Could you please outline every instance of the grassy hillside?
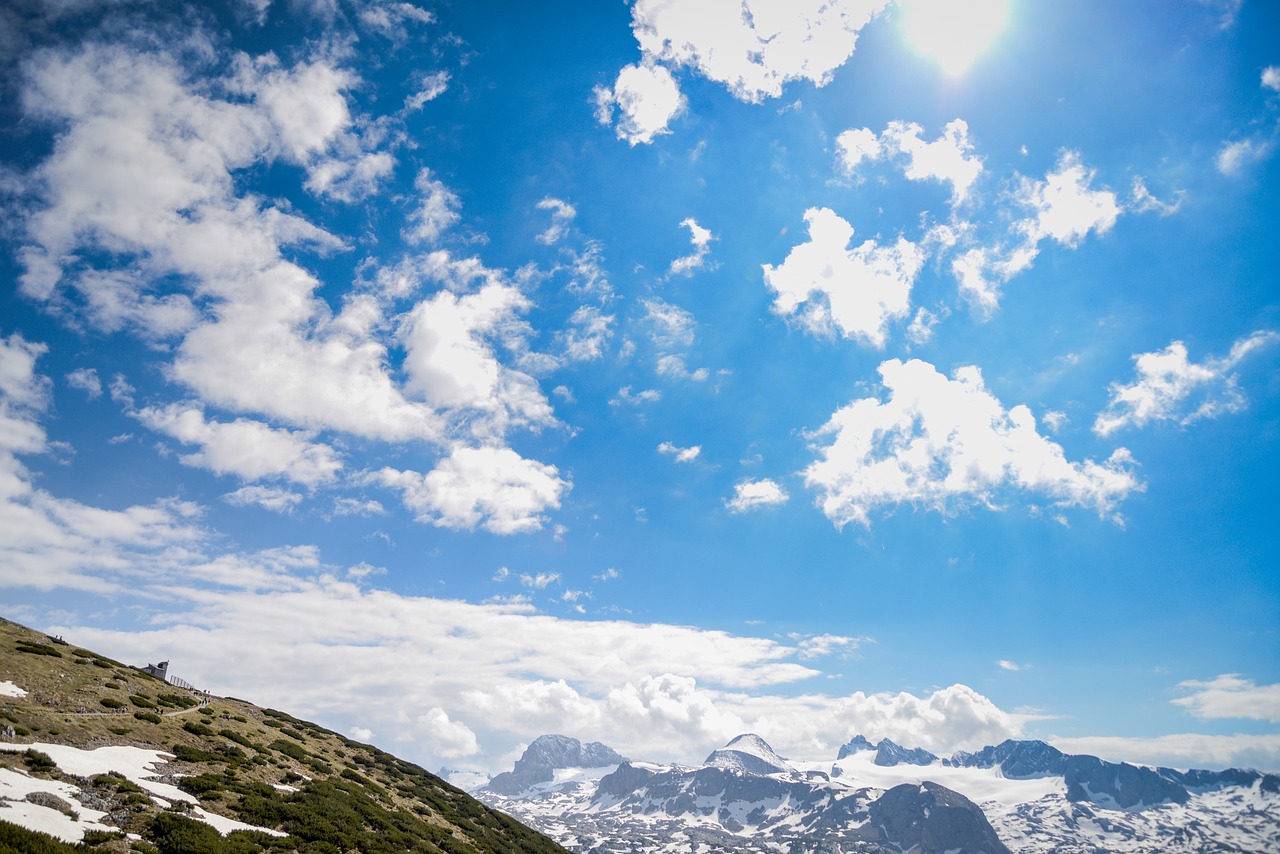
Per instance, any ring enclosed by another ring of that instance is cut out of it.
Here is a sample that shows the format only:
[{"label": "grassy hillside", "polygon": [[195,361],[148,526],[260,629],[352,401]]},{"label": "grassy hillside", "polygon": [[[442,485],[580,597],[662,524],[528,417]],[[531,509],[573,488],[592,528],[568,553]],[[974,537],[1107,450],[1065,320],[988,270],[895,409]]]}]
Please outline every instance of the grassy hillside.
[{"label": "grassy hillside", "polygon": [[[563,852],[558,845],[412,764],[287,714],[231,698],[202,698],[151,677],[140,670],[0,619],[0,682],[10,682],[27,692],[25,697],[0,696],[0,732],[10,726],[16,735],[0,739],[0,746],[18,746],[0,754],[0,767],[75,786],[77,803],[108,814],[101,822],[118,830],[91,830],[77,847],[5,822],[6,803],[0,799],[0,851],[190,854],[314,852],[318,854],[412,852]],[[120,745],[166,751],[176,758],[158,769],[162,779],[197,799],[199,809],[288,835],[239,830],[224,835],[192,817],[194,805],[177,800],[159,802],[124,776],[107,773],[85,778],[63,772],[47,754],[20,748],[33,742],[89,749]],[[25,800],[75,816],[76,803],[42,792]]]}]

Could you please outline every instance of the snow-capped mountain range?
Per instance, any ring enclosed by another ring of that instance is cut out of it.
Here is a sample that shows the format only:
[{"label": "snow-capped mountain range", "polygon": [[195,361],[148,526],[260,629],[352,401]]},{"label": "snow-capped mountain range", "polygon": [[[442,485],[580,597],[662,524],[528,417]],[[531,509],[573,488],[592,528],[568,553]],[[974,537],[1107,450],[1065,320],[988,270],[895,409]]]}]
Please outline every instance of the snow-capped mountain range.
[{"label": "snow-capped mountain range", "polygon": [[895,854],[1041,852],[1271,852],[1280,851],[1280,776],[1247,770],[1187,771],[1108,762],[1092,756],[1066,754],[1041,741],[1011,741],[943,759],[923,750],[857,736],[841,747],[833,763],[793,762],[779,755],[758,735],[744,734],[713,751],[699,767],[627,760],[606,746],[552,734],[535,739],[511,771],[490,779],[442,769],[441,776],[574,850],[586,854],[625,852],[786,852]]}]

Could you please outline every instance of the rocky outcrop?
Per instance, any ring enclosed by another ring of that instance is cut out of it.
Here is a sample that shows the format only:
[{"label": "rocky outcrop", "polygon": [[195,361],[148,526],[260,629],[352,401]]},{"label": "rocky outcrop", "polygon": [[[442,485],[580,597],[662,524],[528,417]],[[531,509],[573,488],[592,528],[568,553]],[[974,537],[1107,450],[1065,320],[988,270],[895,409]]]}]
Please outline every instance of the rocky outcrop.
[{"label": "rocky outcrop", "polygon": [[955,854],[1011,854],[1010,850],[1003,844],[978,806],[958,793],[930,781],[919,784],[903,784],[888,790],[869,806],[870,825],[881,834],[877,841],[920,854],[941,854],[946,851]]}]

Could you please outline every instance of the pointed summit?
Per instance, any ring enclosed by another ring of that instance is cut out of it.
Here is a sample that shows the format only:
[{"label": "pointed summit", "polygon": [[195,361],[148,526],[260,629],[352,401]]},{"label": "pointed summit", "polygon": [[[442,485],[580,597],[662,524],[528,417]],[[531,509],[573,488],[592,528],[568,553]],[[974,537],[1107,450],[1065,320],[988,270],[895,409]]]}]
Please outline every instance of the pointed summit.
[{"label": "pointed summit", "polygon": [[703,764],[743,773],[762,774],[784,773],[794,770],[786,760],[775,752],[770,745],[757,735],[749,733],[736,736],[725,747],[712,751]]}]

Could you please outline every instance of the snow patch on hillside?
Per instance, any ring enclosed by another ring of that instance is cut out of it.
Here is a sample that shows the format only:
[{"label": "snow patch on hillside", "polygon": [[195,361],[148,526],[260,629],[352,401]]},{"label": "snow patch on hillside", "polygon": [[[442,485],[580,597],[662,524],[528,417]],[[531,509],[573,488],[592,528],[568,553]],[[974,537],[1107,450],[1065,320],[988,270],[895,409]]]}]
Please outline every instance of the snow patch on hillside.
[{"label": "snow patch on hillside", "polygon": [[[177,801],[193,804],[190,815],[212,826],[224,835],[234,830],[255,830],[275,836],[286,836],[283,832],[251,825],[204,811],[194,796],[158,779],[157,766],[166,764],[172,755],[164,752],[128,746],[113,746],[87,750],[65,745],[36,743],[32,744],[0,744],[0,750],[20,753],[32,748],[48,755],[66,775],[87,778],[114,771],[136,784],[163,805]],[[19,772],[0,768],[0,818],[72,842],[79,842],[87,829],[113,829],[97,823],[106,813],[84,807],[79,800],[80,790],[71,784],[33,778]],[[54,809],[25,802],[24,798],[32,791],[49,792],[71,803],[81,818],[77,821]]]}]

